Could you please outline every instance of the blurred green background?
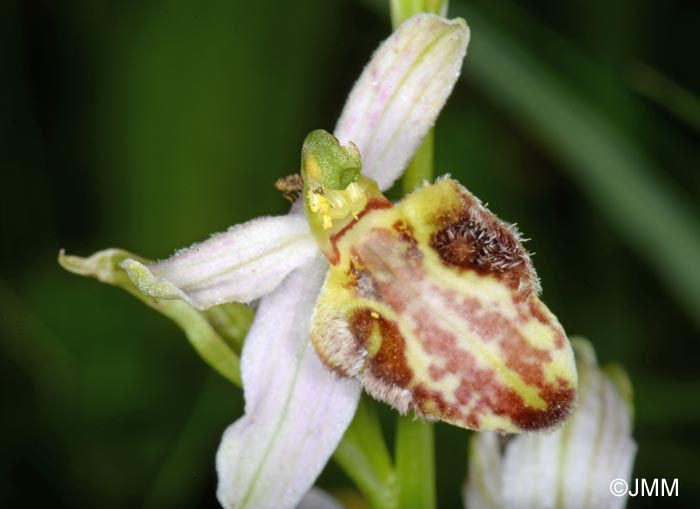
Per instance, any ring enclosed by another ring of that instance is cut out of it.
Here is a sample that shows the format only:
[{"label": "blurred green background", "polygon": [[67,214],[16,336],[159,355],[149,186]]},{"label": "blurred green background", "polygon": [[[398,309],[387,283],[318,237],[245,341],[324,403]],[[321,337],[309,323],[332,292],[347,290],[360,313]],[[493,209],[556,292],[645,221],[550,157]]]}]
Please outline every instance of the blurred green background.
[{"label": "blurred green background", "polygon": [[[216,507],[213,458],[222,430],[242,412],[240,391],[207,368],[174,325],[121,291],[62,271],[55,262],[59,247],[82,256],[115,245],[155,259],[253,216],[284,213],[289,205],[271,185],[277,177],[296,171],[302,138],[313,128],[331,129],[352,84],[375,47],[390,31],[386,5],[380,1],[235,2],[230,0],[182,1],[4,1],[0,18],[0,267],[0,371],[2,398],[0,433],[0,507],[104,508]],[[451,172],[503,218],[521,225],[543,283],[545,300],[570,333],[590,337],[602,362],[619,361],[627,368],[635,388],[637,457],[634,478],[679,478],[679,499],[630,499],[629,507],[700,507],[700,206],[700,70],[696,57],[700,4],[693,1],[592,0],[587,2],[452,0],[449,14],[465,16],[472,29],[472,42],[460,82],[437,126],[437,172]],[[437,425],[439,507],[459,507],[466,457],[466,432]],[[349,485],[339,468],[331,463],[319,482],[332,491]]]}]

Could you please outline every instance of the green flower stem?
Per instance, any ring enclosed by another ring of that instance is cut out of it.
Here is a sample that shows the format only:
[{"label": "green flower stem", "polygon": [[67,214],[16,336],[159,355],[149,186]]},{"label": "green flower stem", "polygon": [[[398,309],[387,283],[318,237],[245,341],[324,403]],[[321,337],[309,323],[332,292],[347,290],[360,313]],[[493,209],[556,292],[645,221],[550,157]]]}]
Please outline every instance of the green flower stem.
[{"label": "green flower stem", "polygon": [[[431,509],[436,507],[434,441],[433,425],[428,422],[415,420],[408,416],[399,416],[397,424],[396,449],[397,475],[399,492],[399,509],[419,508]],[[432,129],[426,137],[409,165],[402,182],[404,193],[408,193],[415,189],[424,180],[432,181],[433,175],[434,134]]]},{"label": "green flower stem", "polygon": [[430,129],[409,165],[403,177],[402,182],[403,194],[409,194],[424,182],[432,180],[433,176],[434,140],[434,130]]},{"label": "green flower stem", "polygon": [[364,394],[357,409],[355,417],[334,454],[335,461],[353,481],[367,498],[373,509],[396,509],[398,496],[396,477],[392,462],[383,437],[373,401]]},{"label": "green flower stem", "polygon": [[[399,416],[397,421],[396,440],[396,472],[398,487],[398,509],[434,509],[436,505],[434,433],[433,426],[430,422],[416,420],[408,416]],[[431,128],[410,163],[403,177],[402,186],[404,194],[408,194],[423,182],[432,180],[434,172],[433,168],[434,154],[434,131]],[[392,23],[395,28],[408,18],[420,12],[430,12],[444,14],[447,8],[447,0],[390,0]]]},{"label": "green flower stem", "polygon": [[432,423],[405,416],[398,418],[396,440],[396,466],[399,494],[399,509],[436,509],[435,466],[434,435]]},{"label": "green flower stem", "polygon": [[434,13],[443,15],[447,12],[448,0],[390,0],[390,6],[392,25],[395,29],[404,21],[414,15],[423,12]]},{"label": "green flower stem", "polygon": [[[425,180],[431,180],[433,176],[434,144],[434,131],[430,129],[407,168],[402,180],[403,194],[409,194]],[[390,0],[390,5],[392,24],[395,29],[404,21],[414,15],[423,12],[444,14],[447,10],[448,0]]]},{"label": "green flower stem", "polygon": [[[434,448],[433,430],[431,423],[414,421],[406,417],[398,417],[396,451],[398,468],[395,472],[385,444],[372,402],[363,396],[356,415],[333,457],[369,500],[371,507],[378,509],[413,508],[430,509],[435,507]],[[408,194],[425,180],[431,180],[433,175],[434,133],[430,130],[406,170],[402,183],[404,194]],[[448,0],[390,0],[392,24],[395,29],[409,17],[421,12],[446,13]]]}]

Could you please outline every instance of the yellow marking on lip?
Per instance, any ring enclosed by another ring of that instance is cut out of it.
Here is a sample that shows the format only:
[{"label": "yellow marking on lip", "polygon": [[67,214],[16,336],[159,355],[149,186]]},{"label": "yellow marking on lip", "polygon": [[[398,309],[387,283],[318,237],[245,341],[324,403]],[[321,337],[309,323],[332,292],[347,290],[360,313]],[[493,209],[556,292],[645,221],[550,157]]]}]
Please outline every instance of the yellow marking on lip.
[{"label": "yellow marking on lip", "polygon": [[371,316],[376,319],[377,319],[381,316],[379,314],[375,312],[371,312]]},{"label": "yellow marking on lip", "polygon": [[518,330],[532,348],[543,349],[551,352],[556,350],[556,345],[557,335],[552,323],[543,324],[533,317],[518,327]]},{"label": "yellow marking on lip", "polygon": [[381,333],[377,324],[372,327],[372,331],[368,339],[366,346],[366,351],[370,357],[374,357],[378,353],[381,348],[383,340]]}]

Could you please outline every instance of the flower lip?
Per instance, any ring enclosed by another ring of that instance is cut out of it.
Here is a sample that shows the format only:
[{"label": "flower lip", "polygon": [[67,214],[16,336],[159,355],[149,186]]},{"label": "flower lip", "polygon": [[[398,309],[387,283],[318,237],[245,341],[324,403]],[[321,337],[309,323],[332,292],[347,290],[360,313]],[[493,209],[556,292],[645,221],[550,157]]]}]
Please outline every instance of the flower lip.
[{"label": "flower lip", "polygon": [[[575,405],[577,377],[571,348],[557,319],[537,297],[537,276],[512,227],[501,222],[458,182],[443,178],[436,183],[418,189],[394,206],[385,199],[386,207],[368,207],[338,233],[325,234],[331,250],[324,249],[332,267],[318,300],[312,324],[312,341],[327,365],[341,374],[360,379],[370,394],[404,413],[412,409],[417,415],[476,430],[531,431],[551,429],[561,424]],[[462,247],[477,254],[456,267],[432,240],[449,225],[462,223],[464,217],[473,218],[469,226],[474,230]],[[518,249],[519,263],[512,262],[514,246]]]}]

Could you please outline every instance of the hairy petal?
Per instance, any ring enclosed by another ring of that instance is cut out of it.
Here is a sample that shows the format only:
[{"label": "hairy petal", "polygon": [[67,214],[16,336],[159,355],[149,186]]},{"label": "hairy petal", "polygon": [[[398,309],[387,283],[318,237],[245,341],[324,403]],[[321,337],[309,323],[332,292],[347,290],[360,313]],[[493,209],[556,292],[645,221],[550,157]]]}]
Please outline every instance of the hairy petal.
[{"label": "hairy petal", "polygon": [[334,133],[343,145],[352,141],[359,148],[363,165],[363,174],[377,181],[381,189],[386,189],[399,177],[428,131],[433,126],[459,75],[469,39],[469,30],[463,19],[450,20],[431,14],[420,14],[406,21],[377,50],[352,90]]},{"label": "hairy petal", "polygon": [[145,265],[133,259],[126,259],[121,265],[138,288],[145,294],[162,299],[175,298],[183,299],[196,308],[203,309],[227,302],[251,302],[275,289],[288,274],[310,260],[318,250],[304,215],[295,213],[282,216],[259,218],[230,228],[225,232],[213,235],[210,239],[177,252],[174,256],[164,261]]},{"label": "hairy petal", "polygon": [[224,508],[282,509],[294,507],[309,489],[333,452],[354,415],[360,393],[358,382],[338,378],[321,363],[309,340],[310,318],[327,266],[321,258],[313,260],[294,272],[272,293],[261,301],[255,320],[244,345],[241,362],[246,405],[245,415],[226,430],[217,455],[217,469],[219,478],[218,497]]},{"label": "hairy petal", "polygon": [[625,507],[626,496],[614,497],[609,490],[614,479],[630,480],[636,445],[631,435],[631,412],[626,396],[609,376],[597,366],[591,345],[583,340],[573,340],[580,379],[579,391],[580,400],[578,409],[560,430],[550,435],[523,435],[515,437],[506,444],[503,454],[499,450],[498,437],[492,434],[479,434],[472,439],[470,459],[470,474],[465,490],[465,504],[470,508],[578,507],[609,509]]}]

